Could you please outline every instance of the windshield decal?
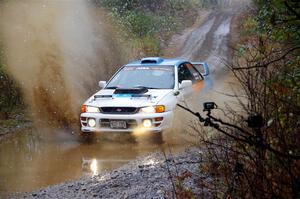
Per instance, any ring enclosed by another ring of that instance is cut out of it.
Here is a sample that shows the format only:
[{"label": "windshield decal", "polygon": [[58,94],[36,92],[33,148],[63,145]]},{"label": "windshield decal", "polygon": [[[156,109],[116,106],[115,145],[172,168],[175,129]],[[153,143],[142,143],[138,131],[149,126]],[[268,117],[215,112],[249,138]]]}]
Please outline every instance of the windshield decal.
[{"label": "windshield decal", "polygon": [[[112,97],[115,98],[149,98],[147,99],[151,98],[151,95],[147,95],[146,93],[146,95],[142,94],[113,94]],[[156,98],[156,97],[157,96],[153,97]]]},{"label": "windshield decal", "polygon": [[166,67],[156,67],[158,66],[153,67],[149,67],[141,66],[134,67],[128,66],[130,67],[126,67],[123,69],[127,71],[140,70],[154,70],[169,71],[173,71],[173,67],[168,66]]}]

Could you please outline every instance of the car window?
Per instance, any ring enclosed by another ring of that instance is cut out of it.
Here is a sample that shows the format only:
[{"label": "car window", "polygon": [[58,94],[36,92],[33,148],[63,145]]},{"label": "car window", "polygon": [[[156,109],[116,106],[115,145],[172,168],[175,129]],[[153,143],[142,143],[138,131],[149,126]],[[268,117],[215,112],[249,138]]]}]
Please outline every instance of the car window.
[{"label": "car window", "polygon": [[145,66],[142,65],[138,66],[126,66],[121,69],[113,78],[106,87],[106,89],[121,88],[125,88],[144,87],[156,89],[173,89],[175,84],[174,67],[169,65],[165,66]]},{"label": "car window", "polygon": [[193,83],[195,80],[192,74],[185,64],[181,64],[180,66],[179,64],[178,71],[178,80],[180,84],[183,80],[192,80]]},{"label": "car window", "polygon": [[205,73],[204,66],[202,63],[201,64],[197,64],[193,65],[196,70],[200,72],[200,74],[201,74]]},{"label": "car window", "polygon": [[193,77],[193,83],[196,82],[203,80],[203,78],[200,72],[198,72],[196,68],[190,63],[185,63],[185,65],[186,65],[188,69],[191,73]]}]

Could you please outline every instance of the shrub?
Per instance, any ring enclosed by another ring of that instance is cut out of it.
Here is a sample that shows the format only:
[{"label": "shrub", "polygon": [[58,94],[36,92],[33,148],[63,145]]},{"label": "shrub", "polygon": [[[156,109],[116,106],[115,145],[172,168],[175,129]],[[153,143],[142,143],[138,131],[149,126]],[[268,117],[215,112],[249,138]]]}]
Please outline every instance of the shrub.
[{"label": "shrub", "polygon": [[3,64],[2,64],[0,59],[0,118],[4,119],[8,119],[13,109],[17,106],[22,104],[22,100],[21,93],[15,82],[13,80],[4,70]]}]

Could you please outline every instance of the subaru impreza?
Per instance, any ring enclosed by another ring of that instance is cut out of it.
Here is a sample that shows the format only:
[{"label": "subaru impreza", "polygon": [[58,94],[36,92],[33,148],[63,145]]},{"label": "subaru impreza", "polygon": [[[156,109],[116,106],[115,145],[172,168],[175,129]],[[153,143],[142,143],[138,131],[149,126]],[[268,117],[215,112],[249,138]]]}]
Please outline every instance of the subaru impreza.
[{"label": "subaru impreza", "polygon": [[108,82],[104,81],[99,82],[100,91],[91,96],[81,107],[80,123],[81,123],[81,132],[132,132],[138,129],[153,132],[160,132],[171,127],[175,108],[178,102],[183,101],[191,94],[193,90],[203,84],[204,76],[209,75],[208,64],[204,62],[191,62],[181,59],[165,59],[158,57],[148,57],[127,64],[120,68],[112,77]]}]

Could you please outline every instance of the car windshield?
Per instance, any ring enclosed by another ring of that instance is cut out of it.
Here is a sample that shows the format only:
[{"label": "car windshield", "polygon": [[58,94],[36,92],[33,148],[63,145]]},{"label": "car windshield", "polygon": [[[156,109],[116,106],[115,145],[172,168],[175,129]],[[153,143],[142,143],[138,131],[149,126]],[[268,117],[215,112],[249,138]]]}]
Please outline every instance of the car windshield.
[{"label": "car windshield", "polygon": [[144,87],[151,89],[173,89],[175,80],[174,73],[174,66],[125,66],[122,70],[117,73],[114,77],[108,84],[105,89],[125,88]]}]

